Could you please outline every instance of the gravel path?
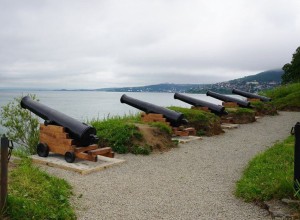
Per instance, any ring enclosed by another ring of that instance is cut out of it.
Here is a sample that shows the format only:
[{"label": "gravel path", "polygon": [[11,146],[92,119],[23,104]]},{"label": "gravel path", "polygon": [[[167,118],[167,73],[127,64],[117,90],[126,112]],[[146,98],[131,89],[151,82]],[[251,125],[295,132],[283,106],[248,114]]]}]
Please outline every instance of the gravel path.
[{"label": "gravel path", "polygon": [[280,112],[280,116],[265,117],[252,124],[242,125],[238,129],[228,130],[222,135],[211,137],[185,144],[168,152],[160,154],[153,154],[149,156],[117,155],[118,158],[125,158],[127,162],[119,166],[110,168],[104,171],[84,176],[73,172],[50,168],[45,168],[49,172],[69,181],[74,188],[75,195],[73,201],[76,208],[78,219],[189,219],[193,220],[200,219],[256,219],[271,219],[266,211],[252,204],[245,203],[233,195],[235,185],[247,163],[256,154],[272,145],[278,140],[282,140],[288,136],[291,128],[300,120],[300,113]]}]

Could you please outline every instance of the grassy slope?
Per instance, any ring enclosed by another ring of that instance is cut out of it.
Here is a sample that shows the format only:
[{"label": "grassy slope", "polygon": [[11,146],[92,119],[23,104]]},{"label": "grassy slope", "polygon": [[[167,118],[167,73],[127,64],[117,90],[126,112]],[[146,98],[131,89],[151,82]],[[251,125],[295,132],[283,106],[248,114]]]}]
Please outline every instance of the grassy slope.
[{"label": "grassy slope", "polygon": [[[250,161],[248,167],[246,168],[242,177],[237,183],[236,190],[236,195],[248,201],[262,201],[275,198],[280,199],[284,197],[294,197],[293,180],[293,171],[294,137],[291,136],[281,143],[278,143],[266,151],[258,155]],[[286,85],[267,91],[262,94],[272,98],[271,104],[276,106],[277,109],[282,110],[300,110],[300,83]]]},{"label": "grassy slope", "polygon": [[263,95],[265,95],[271,98],[272,98],[272,103],[276,106],[278,110],[300,110],[300,83],[293,83],[295,84],[290,84],[282,86],[276,88],[271,90],[265,91]]},{"label": "grassy slope", "polygon": [[10,172],[9,181],[8,197],[6,214],[11,219],[76,219],[74,212],[69,202],[69,198],[72,194],[71,187],[66,181],[49,175],[36,167],[32,166],[30,159],[23,159],[19,165]]},{"label": "grassy slope", "polygon": [[237,183],[236,191],[236,195],[242,198],[247,201],[261,201],[268,200],[274,198],[280,199],[284,197],[293,197],[294,192],[293,187],[293,164],[294,142],[294,136],[291,136],[284,141],[276,144],[270,148],[266,151],[258,155],[253,159],[249,163],[248,167],[246,168],[242,177]]}]

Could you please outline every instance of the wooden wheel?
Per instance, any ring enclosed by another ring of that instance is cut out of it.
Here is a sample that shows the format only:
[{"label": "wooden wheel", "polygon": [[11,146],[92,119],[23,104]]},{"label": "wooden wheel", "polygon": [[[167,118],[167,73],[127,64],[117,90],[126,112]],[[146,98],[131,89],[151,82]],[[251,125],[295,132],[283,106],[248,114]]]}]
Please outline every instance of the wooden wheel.
[{"label": "wooden wheel", "polygon": [[43,143],[39,143],[37,146],[37,154],[41,157],[48,157],[49,153],[49,148],[47,144]]},{"label": "wooden wheel", "polygon": [[65,160],[69,163],[73,163],[75,160],[75,156],[74,152],[66,152],[65,155]]}]

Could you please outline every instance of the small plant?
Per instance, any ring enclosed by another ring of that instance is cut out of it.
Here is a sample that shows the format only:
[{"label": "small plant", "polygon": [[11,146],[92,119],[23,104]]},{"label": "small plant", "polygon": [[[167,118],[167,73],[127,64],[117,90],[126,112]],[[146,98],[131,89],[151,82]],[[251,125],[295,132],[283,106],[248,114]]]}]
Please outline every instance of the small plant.
[{"label": "small plant", "polygon": [[172,130],[171,127],[166,124],[162,122],[150,122],[149,124],[154,127],[156,127],[160,129],[162,131],[170,135],[172,134]]},{"label": "small plant", "polygon": [[45,172],[41,171],[39,168],[32,166],[30,159],[24,159],[10,172],[9,181],[9,193],[7,203],[6,213],[5,214],[9,216],[9,219],[61,219],[77,219],[69,202],[69,198],[72,194],[71,187],[66,181],[49,175]]},{"label": "small plant", "polygon": [[[36,150],[35,150],[38,143],[39,135],[39,128],[38,130],[39,122],[37,117],[33,116],[31,112],[21,107],[20,104],[22,97],[14,98],[14,100],[10,102],[6,105],[1,108],[0,113],[0,124],[7,129],[7,134],[8,138],[16,143],[23,149],[26,154],[34,154]],[[33,100],[37,100],[36,95],[29,95]]]},{"label": "small plant", "polygon": [[143,146],[134,145],[132,151],[133,154],[138,154],[149,155],[151,152],[151,147],[147,145]]},{"label": "small plant", "polygon": [[196,134],[198,136],[203,136],[207,133],[203,130],[201,129],[197,131]]}]

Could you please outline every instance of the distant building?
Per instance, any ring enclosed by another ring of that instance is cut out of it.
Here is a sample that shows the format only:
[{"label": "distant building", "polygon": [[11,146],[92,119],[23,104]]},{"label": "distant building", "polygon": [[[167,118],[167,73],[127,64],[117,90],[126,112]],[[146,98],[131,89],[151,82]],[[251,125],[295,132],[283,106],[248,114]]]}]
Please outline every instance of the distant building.
[{"label": "distant building", "polygon": [[259,82],[255,81],[251,82],[246,82],[246,85],[259,85]]}]

